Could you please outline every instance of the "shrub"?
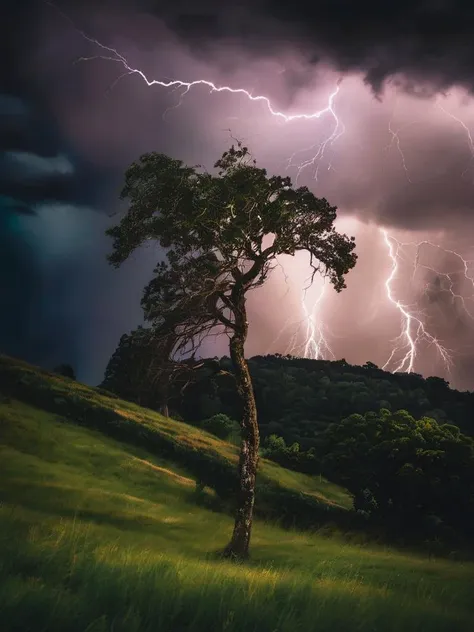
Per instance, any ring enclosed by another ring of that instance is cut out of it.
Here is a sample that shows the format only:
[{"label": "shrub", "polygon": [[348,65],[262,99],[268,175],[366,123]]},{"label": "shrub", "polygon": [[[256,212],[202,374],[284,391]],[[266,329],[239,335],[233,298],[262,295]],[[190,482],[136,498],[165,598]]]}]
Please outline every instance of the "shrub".
[{"label": "shrub", "polygon": [[472,537],[474,530],[474,441],[461,433],[458,427],[447,424],[440,425],[432,418],[415,419],[404,409],[394,413],[383,409],[376,413],[354,414],[338,423],[330,425],[321,438],[318,450],[322,463],[322,472],[332,480],[344,486],[354,494],[356,508],[391,528],[418,536],[435,533],[447,536],[450,530]]},{"label": "shrub", "polygon": [[222,439],[226,439],[230,437],[238,423],[223,413],[218,413],[203,421],[200,423],[201,428],[209,432]]}]

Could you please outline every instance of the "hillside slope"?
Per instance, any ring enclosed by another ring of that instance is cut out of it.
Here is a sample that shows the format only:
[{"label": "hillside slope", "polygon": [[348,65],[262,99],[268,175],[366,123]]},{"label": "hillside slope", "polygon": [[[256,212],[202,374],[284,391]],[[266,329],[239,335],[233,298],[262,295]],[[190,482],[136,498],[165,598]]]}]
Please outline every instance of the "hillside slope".
[{"label": "hillside slope", "polygon": [[[467,631],[472,629],[473,609],[471,595],[473,565],[406,556],[375,547],[360,547],[255,521],[251,562],[238,566],[217,559],[215,553],[225,545],[232,529],[232,517],[214,509],[215,493],[197,494],[194,476],[178,451],[164,455],[163,446],[173,441],[203,456],[203,463],[214,463],[235,465],[235,448],[191,427],[168,420],[59,377],[42,373],[30,367],[2,358],[0,382],[4,396],[0,405],[0,627],[5,632],[21,631],[76,632],[229,631],[298,632],[345,630]],[[342,490],[328,484],[323,493],[317,482],[265,463],[262,469],[267,486],[277,483],[287,489],[295,488],[329,507],[349,501]],[[100,419],[125,435],[131,428],[164,437],[161,457],[139,445],[114,438],[92,427]],[[62,407],[63,415],[48,409]],[[121,417],[117,427],[110,420]]]},{"label": "hillside slope", "polygon": [[[191,476],[213,489],[223,499],[231,498],[235,487],[238,457],[237,447],[193,426],[165,418],[157,413],[119,399],[99,389],[94,389],[64,377],[38,369],[27,364],[4,356],[0,356],[0,391],[8,397],[14,397],[87,427],[100,430],[109,436],[137,445],[156,455],[165,455],[174,462],[186,467]],[[329,514],[336,518],[352,507],[352,498],[344,490],[320,477],[312,477],[291,471],[263,458],[259,470],[259,508],[267,517],[286,518],[280,503],[283,496],[290,512],[310,511],[312,521],[326,521]]]}]

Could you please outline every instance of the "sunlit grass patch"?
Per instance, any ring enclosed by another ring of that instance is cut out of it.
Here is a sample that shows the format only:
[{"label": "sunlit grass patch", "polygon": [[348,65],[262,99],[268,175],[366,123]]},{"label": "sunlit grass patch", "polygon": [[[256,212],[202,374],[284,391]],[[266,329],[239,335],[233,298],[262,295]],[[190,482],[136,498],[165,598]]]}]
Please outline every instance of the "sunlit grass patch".
[{"label": "sunlit grass patch", "polygon": [[[410,582],[400,585],[390,585],[389,571],[379,585],[370,580],[362,568],[350,564],[343,569],[330,564],[307,569],[272,566],[254,560],[250,566],[203,558],[194,560],[140,543],[125,547],[118,540],[101,538],[99,532],[76,521],[63,521],[49,528],[35,526],[26,531],[19,512],[9,524],[17,532],[22,531],[23,548],[19,546],[21,539],[8,532],[8,519],[2,522],[3,536],[10,536],[10,549],[1,566],[2,580],[7,567],[10,572],[0,591],[0,607],[6,622],[5,630],[69,630],[73,632],[89,629],[135,631],[175,630],[214,631],[261,630],[265,632],[302,630],[315,631],[351,630],[370,631],[469,631],[472,619],[467,603],[447,598],[428,587],[424,594],[411,590]],[[469,591],[467,583],[464,587],[464,599]],[[7,624],[14,620],[16,628]]]}]

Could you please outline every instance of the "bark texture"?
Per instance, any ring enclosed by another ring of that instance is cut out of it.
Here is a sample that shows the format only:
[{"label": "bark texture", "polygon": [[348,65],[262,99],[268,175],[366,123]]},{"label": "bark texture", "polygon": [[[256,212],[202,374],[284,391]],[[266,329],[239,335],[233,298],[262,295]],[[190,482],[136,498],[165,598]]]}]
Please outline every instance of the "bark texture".
[{"label": "bark texture", "polygon": [[248,366],[244,354],[244,345],[247,334],[247,326],[245,305],[243,301],[239,310],[238,324],[230,343],[230,353],[233,364],[237,388],[243,404],[243,414],[241,422],[241,442],[239,464],[239,486],[237,494],[237,509],[232,537],[224,552],[225,557],[240,559],[248,558],[251,534],[255,496],[255,488],[259,454],[259,431],[257,421],[257,412],[252,383]]}]

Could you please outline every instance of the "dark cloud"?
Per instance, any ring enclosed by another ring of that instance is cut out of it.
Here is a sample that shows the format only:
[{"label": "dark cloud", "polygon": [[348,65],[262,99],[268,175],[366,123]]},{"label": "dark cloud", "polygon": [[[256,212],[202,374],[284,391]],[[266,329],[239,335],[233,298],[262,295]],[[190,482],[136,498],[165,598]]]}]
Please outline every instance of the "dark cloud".
[{"label": "dark cloud", "polygon": [[[400,227],[417,229],[448,224],[451,228],[472,215],[473,186],[472,151],[459,124],[434,110],[434,98],[452,85],[471,87],[469,57],[474,49],[470,44],[469,24],[474,24],[474,11],[460,3],[424,2],[353,3],[328,1],[311,3],[248,2],[228,3],[107,3],[60,6],[71,9],[78,26],[122,52],[152,78],[206,78],[270,96],[273,104],[284,111],[314,111],[315,104],[308,96],[313,90],[320,108],[337,78],[328,81],[322,72],[329,62],[344,72],[361,72],[376,90],[389,78],[382,101],[362,97],[363,83],[343,81],[336,108],[348,130],[343,143],[332,148],[334,172],[320,174],[318,189],[344,212],[357,212],[360,217]],[[93,62],[74,64],[78,58],[104,53],[75,33],[70,21],[52,7],[46,4],[40,59],[31,77],[41,71],[41,83],[49,88],[43,95],[76,154],[90,163],[111,197],[120,188],[120,175],[134,156],[156,148],[192,161],[208,163],[218,153],[210,148],[224,128],[242,131],[258,154],[263,143],[272,144],[274,139],[246,135],[252,118],[263,116],[262,109],[225,95],[210,97],[202,88],[188,95],[178,111],[173,109],[180,100],[179,92],[147,87],[140,79],[127,77],[116,83],[123,70],[118,63]],[[317,125],[293,123],[284,145],[265,158],[269,167],[277,171],[284,169],[291,135],[295,150],[308,145],[308,134],[318,136]],[[409,175],[405,172],[396,142],[386,151],[391,139],[388,128],[394,114],[394,130],[404,126],[415,109],[416,125],[399,133]],[[459,116],[470,124],[470,110],[452,101]],[[402,113],[395,110],[401,89],[408,100]],[[308,170],[300,182],[315,186]],[[94,190],[102,192],[101,204],[108,204],[102,183]],[[318,125],[325,130],[332,122],[326,118]],[[280,128],[266,133],[286,137]],[[306,95],[303,105],[299,96]]]},{"label": "dark cloud", "polygon": [[[339,207],[342,218],[353,215],[361,220],[357,234],[360,261],[341,297],[329,296],[323,315],[335,331],[334,353],[353,362],[386,361],[401,315],[381,299],[390,262],[378,226],[424,233],[440,232],[457,247],[471,245],[474,166],[468,132],[474,125],[470,99],[459,87],[474,88],[474,10],[459,3],[332,1],[307,3],[255,0],[234,2],[72,1],[59,3],[77,27],[123,53],[131,63],[155,79],[206,79],[268,96],[276,109],[292,114],[324,108],[340,76],[344,77],[334,106],[346,134],[326,147],[322,161],[310,162],[333,130],[336,121],[329,113],[313,120],[288,123],[271,116],[264,102],[252,103],[244,95],[211,94],[208,88],[195,88],[183,96],[183,90],[147,86],[140,77],[126,75],[118,62],[97,59],[78,63],[80,57],[94,57],[104,52],[80,36],[71,21],[46,2],[12,3],[11,19],[0,23],[1,42],[15,62],[6,68],[0,100],[1,209],[0,280],[11,299],[11,310],[2,319],[0,343],[40,363],[73,362],[81,378],[97,382],[120,335],[140,323],[140,293],[160,252],[143,252],[118,272],[108,269],[105,256],[111,244],[103,235],[111,214],[119,209],[118,196],[126,167],[143,152],[156,150],[209,168],[235,135],[249,144],[260,164],[274,172],[298,175],[297,164],[310,161],[297,180]],[[301,318],[300,284],[305,280],[305,265],[299,260],[293,271],[290,302],[281,275],[250,301],[253,313],[249,352],[266,352],[290,313]],[[408,290],[411,268],[406,264],[397,291],[408,301],[419,301],[434,320],[434,327],[458,349],[469,337],[472,325],[457,313],[436,280],[427,277],[428,295],[418,287]],[[422,371],[444,370],[427,358]],[[381,99],[376,99],[364,80],[376,91],[385,85]],[[436,260],[441,272],[452,264]]]},{"label": "dark cloud", "polygon": [[341,71],[363,71],[368,82],[378,92],[386,79],[397,74],[405,75],[406,89],[413,89],[416,83],[431,84],[440,90],[458,84],[474,87],[472,34],[474,30],[474,6],[463,0],[407,0],[378,2],[373,0],[323,0],[292,2],[277,0],[257,0],[252,2],[242,1],[235,3],[209,2],[200,3],[178,2],[163,11],[157,2],[154,8],[182,38],[200,44],[226,39],[236,39],[262,53],[274,53],[288,46],[299,48],[311,61],[325,59],[335,63]]},{"label": "dark cloud", "polygon": [[[464,0],[387,0],[383,3],[372,0],[323,0],[287,2],[280,0],[240,0],[236,2],[223,2],[219,0],[204,0],[198,3],[180,0],[170,3],[151,0],[87,1],[80,3],[66,0],[53,6],[49,3],[34,3],[37,12],[60,10],[83,16],[86,23],[92,14],[103,17],[103,31],[107,30],[107,16],[133,15],[134,19],[128,28],[128,35],[138,41],[142,50],[153,49],[157,43],[152,28],[147,28],[147,16],[157,17],[198,57],[216,60],[216,48],[226,45],[237,46],[251,56],[277,56],[286,50],[298,51],[313,65],[324,61],[334,65],[342,72],[362,72],[375,91],[380,92],[386,79],[391,79],[408,91],[422,97],[455,85],[474,88],[474,50],[471,43],[474,30],[474,6]],[[22,29],[31,28],[31,18]]]}]

